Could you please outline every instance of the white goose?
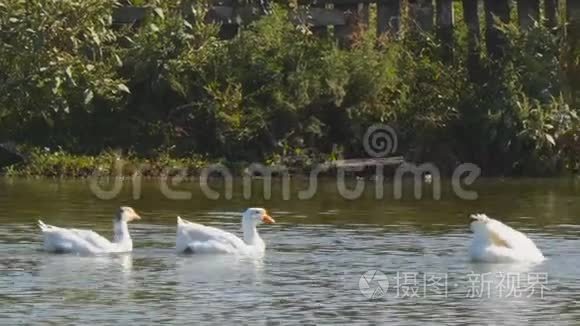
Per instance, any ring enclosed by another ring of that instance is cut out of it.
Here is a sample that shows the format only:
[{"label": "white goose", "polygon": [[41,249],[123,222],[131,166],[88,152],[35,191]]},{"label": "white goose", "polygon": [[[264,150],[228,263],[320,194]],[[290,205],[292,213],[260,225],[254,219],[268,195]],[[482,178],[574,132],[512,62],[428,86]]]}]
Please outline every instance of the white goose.
[{"label": "white goose", "polygon": [[140,216],[130,207],[121,207],[116,214],[114,221],[114,239],[112,242],[91,230],[69,229],[48,225],[39,220],[38,224],[43,234],[44,242],[44,250],[51,252],[61,253],[92,254],[113,253],[128,252],[132,251],[132,240],[130,236],[127,223],[135,220],[139,220]]},{"label": "white goose", "polygon": [[265,249],[265,244],[259,235],[256,228],[260,223],[272,224],[276,222],[268,215],[265,209],[261,208],[249,208],[243,213],[242,220],[242,224],[243,240],[232,233],[221,230],[217,228],[202,225],[184,220],[179,217],[177,219],[176,249],[178,253],[232,254],[249,255],[260,255],[264,253]]},{"label": "white goose", "polygon": [[469,251],[472,261],[499,263],[514,262],[540,262],[544,260],[544,256],[531,239],[522,233],[494,219],[490,218],[484,214],[475,214],[470,216],[474,220],[471,224],[470,227],[474,235]]}]

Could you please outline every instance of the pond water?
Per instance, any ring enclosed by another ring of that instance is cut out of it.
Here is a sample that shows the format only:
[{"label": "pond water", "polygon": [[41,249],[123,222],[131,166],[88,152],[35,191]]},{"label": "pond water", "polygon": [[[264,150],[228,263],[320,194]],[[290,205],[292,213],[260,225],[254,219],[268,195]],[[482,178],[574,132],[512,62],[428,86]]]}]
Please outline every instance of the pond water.
[{"label": "pond water", "polygon": [[[135,199],[129,184],[114,199],[102,200],[96,197],[84,181],[1,179],[0,184],[0,325],[55,324],[167,324],[230,323],[277,325],[282,324],[369,324],[414,325],[420,322],[455,325],[577,324],[580,316],[580,182],[572,179],[496,179],[480,180],[470,188],[479,194],[476,200],[459,200],[444,183],[441,199],[436,201],[429,196],[416,200],[409,190],[397,201],[387,189],[383,199],[377,200],[371,190],[354,200],[343,199],[332,180],[322,181],[316,195],[308,200],[283,200],[275,185],[270,201],[258,196],[254,199],[243,199],[240,187],[234,187],[233,199],[208,200],[195,182],[183,186],[191,191],[191,199],[171,200],[162,195],[155,181],[144,181],[139,198]],[[248,206],[264,206],[277,221],[275,225],[261,225],[259,231],[267,244],[266,255],[259,260],[229,256],[183,256],[174,253],[176,216],[240,233],[240,213]],[[84,257],[44,253],[36,221],[40,216],[47,224],[92,229],[110,238],[112,214],[119,205],[131,205],[142,215],[142,220],[130,225],[135,250],[129,254]],[[470,239],[468,214],[476,212],[486,213],[528,234],[549,259],[538,265],[473,264],[468,260],[467,249]]]}]

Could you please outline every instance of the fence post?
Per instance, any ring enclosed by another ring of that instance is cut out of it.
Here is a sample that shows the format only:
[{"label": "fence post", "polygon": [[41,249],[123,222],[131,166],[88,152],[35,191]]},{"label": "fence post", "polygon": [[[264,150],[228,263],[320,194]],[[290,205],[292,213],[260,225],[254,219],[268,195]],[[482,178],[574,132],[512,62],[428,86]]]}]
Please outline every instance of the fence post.
[{"label": "fence post", "polygon": [[470,77],[474,81],[479,74],[480,62],[481,36],[478,9],[478,0],[463,0],[464,20],[468,28],[468,42],[467,65]]},{"label": "fence post", "polygon": [[546,21],[546,26],[550,28],[554,28],[558,26],[559,14],[558,16],[559,6],[559,1],[557,0],[544,0],[544,10]]},{"label": "fence post", "polygon": [[519,24],[522,29],[528,29],[532,28],[535,22],[539,20],[540,9],[540,5],[539,0],[517,0],[517,7]]},{"label": "fence post", "polygon": [[377,35],[380,36],[386,33],[394,35],[398,34],[400,30],[401,18],[401,0],[377,0]]},{"label": "fence post", "polygon": [[367,28],[368,28],[370,20],[370,7],[368,2],[364,2],[359,4],[359,9],[358,7],[359,14],[362,24],[364,24],[366,29]]},{"label": "fence post", "polygon": [[580,23],[580,1],[576,0],[567,0],[566,6],[567,18],[569,25],[570,29],[576,31],[578,31]]},{"label": "fence post", "polygon": [[429,32],[433,30],[434,22],[434,15],[433,0],[408,0],[409,17],[414,30],[418,30],[421,32]]},{"label": "fence post", "polygon": [[567,0],[566,8],[567,20],[567,34],[568,44],[570,48],[572,54],[574,54],[574,51],[579,51],[576,48],[578,43],[578,39],[580,36],[580,1],[576,0]]},{"label": "fence post", "polygon": [[343,3],[337,4],[335,3],[333,8],[343,11],[345,17],[346,25],[335,26],[335,36],[338,40],[340,46],[349,48],[352,45],[353,37],[359,23],[358,3]]},{"label": "fence post", "polygon": [[572,105],[577,105],[577,102],[580,98],[580,63],[578,63],[578,58],[580,54],[579,37],[580,39],[580,1],[576,0],[567,0],[566,6],[567,26],[568,57],[568,76],[572,98]]},{"label": "fence post", "polygon": [[436,19],[437,25],[438,36],[443,45],[443,53],[442,53],[444,60],[451,61],[453,60],[453,29],[454,21],[453,0],[436,0],[436,7],[437,15]]},{"label": "fence post", "polygon": [[[221,21],[219,28],[218,37],[223,40],[233,39],[238,35],[240,28],[240,22],[236,20],[236,15],[238,8],[244,6],[240,1],[242,0],[232,0],[230,6],[231,4],[231,16],[227,22]],[[214,10],[210,4],[208,13],[211,17]],[[194,2],[193,0],[188,0],[192,5]]]},{"label": "fence post", "polygon": [[[311,29],[312,33],[317,36],[322,37],[327,35],[328,33],[328,26],[313,26]],[[324,1],[316,0],[314,0],[311,5],[310,7],[315,8],[326,8],[326,5]]]},{"label": "fence post", "polygon": [[486,39],[487,49],[490,57],[497,59],[502,57],[505,53],[505,42],[506,44],[505,36],[496,26],[495,22],[496,18],[503,23],[510,23],[510,9],[509,0],[485,0],[486,22]]}]

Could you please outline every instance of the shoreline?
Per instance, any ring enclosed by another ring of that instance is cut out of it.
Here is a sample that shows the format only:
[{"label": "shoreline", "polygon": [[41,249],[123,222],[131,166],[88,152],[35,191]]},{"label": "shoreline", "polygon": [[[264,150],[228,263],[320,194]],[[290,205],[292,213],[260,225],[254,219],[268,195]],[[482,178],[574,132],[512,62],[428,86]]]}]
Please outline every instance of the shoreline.
[{"label": "shoreline", "polygon": [[192,155],[188,157],[180,157],[167,154],[147,158],[134,155],[123,155],[110,151],[95,155],[84,155],[72,154],[61,151],[50,152],[46,150],[32,149],[26,156],[26,161],[0,169],[0,177],[5,178],[88,179],[92,177],[106,178],[117,177],[129,179],[137,176],[150,180],[179,177],[184,181],[194,181],[205,175],[212,179],[227,176],[237,178],[250,176],[255,179],[270,175],[274,178],[308,178],[312,176],[327,178],[342,176],[347,178],[375,180],[380,170],[385,181],[392,180],[399,175],[406,175],[410,177],[430,174],[443,179],[451,179],[458,169],[463,168],[463,172],[471,172],[479,178],[532,178],[536,179],[570,177],[578,176],[571,171],[542,175],[488,175],[476,165],[468,163],[456,164],[451,174],[448,169],[439,169],[445,164],[429,163],[416,163],[405,161],[403,155],[385,158],[369,158],[321,160],[321,158],[302,157],[298,160],[292,158],[280,159],[280,162],[265,161],[259,162],[231,162]]}]

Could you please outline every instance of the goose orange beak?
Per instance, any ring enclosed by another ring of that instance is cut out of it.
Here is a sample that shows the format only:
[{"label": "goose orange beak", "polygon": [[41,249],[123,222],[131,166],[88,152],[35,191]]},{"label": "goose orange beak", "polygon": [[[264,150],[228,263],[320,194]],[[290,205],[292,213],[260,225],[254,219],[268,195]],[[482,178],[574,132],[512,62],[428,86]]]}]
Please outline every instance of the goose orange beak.
[{"label": "goose orange beak", "polygon": [[135,220],[139,220],[141,219],[140,215],[136,214],[138,213],[133,213],[135,214],[133,215],[131,221]]},{"label": "goose orange beak", "polygon": [[262,222],[266,224],[274,224],[275,222],[275,221],[272,217],[267,214],[264,214],[262,217]]}]

